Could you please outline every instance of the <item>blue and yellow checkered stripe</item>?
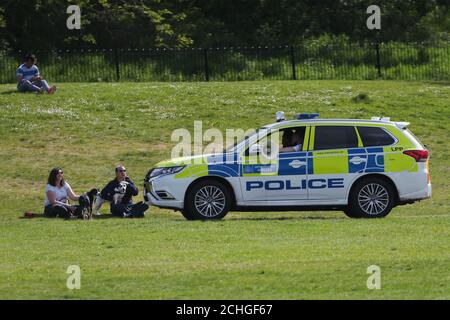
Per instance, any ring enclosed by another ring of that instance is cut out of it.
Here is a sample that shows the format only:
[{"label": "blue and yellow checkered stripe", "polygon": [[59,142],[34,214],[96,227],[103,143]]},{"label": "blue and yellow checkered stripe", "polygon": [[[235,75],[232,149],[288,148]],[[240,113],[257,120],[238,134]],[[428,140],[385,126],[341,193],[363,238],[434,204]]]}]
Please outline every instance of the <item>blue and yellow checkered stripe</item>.
[{"label": "blue and yellow checkered stripe", "polygon": [[400,153],[394,153],[382,147],[369,147],[367,148],[359,148],[336,150],[312,151],[309,152],[305,151],[290,153],[280,153],[278,162],[246,164],[242,164],[238,159],[238,155],[223,155],[213,156],[208,158],[208,174],[225,177],[271,175],[276,176],[317,174],[335,174],[366,173],[387,172],[414,171],[417,166],[411,157],[406,157]]}]

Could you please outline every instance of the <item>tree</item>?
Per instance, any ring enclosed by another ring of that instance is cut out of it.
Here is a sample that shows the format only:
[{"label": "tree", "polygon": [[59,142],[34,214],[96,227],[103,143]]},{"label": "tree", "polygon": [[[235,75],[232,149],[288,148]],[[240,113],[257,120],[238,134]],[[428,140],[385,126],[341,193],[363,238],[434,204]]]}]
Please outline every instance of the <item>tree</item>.
[{"label": "tree", "polygon": [[[186,46],[192,43],[190,37],[177,29],[187,16],[182,12],[174,12],[169,5],[158,0],[135,0],[131,1],[119,0],[85,0],[75,1],[47,0],[4,0],[0,7],[5,13],[5,40],[9,42],[12,48],[18,50],[33,50],[37,48],[47,49],[95,45],[102,48],[121,47]],[[82,30],[71,30],[66,29],[66,9],[69,4],[76,4],[81,7],[82,15]]]},{"label": "tree", "polygon": [[[449,38],[450,23],[449,0],[378,0],[377,4],[381,9],[381,30],[376,32],[366,29],[367,7],[373,2],[368,0],[153,0],[1,0],[0,5],[0,48],[7,46],[13,49],[27,51],[39,48],[46,49],[96,46],[101,48],[176,47],[196,46],[201,47],[296,44],[325,35],[338,36],[344,35],[350,41],[420,41]],[[67,30],[66,25],[66,9],[69,4],[78,4],[82,12],[82,30]]]}]

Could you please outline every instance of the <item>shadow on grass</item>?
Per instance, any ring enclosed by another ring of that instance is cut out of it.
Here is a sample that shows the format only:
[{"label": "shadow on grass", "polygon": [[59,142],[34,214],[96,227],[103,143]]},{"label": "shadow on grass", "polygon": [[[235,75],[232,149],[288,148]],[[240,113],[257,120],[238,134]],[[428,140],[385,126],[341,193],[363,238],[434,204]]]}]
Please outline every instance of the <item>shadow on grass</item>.
[{"label": "shadow on grass", "polygon": [[23,95],[39,95],[39,93],[30,91],[22,92],[17,91],[19,90],[8,90],[0,93],[0,95],[10,95],[14,94]]},{"label": "shadow on grass", "polygon": [[443,80],[440,80],[436,81],[425,81],[424,83],[426,84],[433,85],[450,86],[450,81]]},{"label": "shadow on grass", "polygon": [[93,215],[92,219],[95,220],[109,219],[113,218],[117,218],[122,219],[121,217],[114,216],[111,214],[102,214],[98,216],[95,216]]},{"label": "shadow on grass", "polygon": [[0,93],[2,95],[9,95],[17,93],[20,93],[16,90],[10,90],[6,91]]},{"label": "shadow on grass", "polygon": [[[280,221],[299,220],[297,221],[306,220],[336,220],[349,219],[344,216],[339,217],[333,216],[326,217],[324,216],[300,216],[290,217],[232,217],[219,220],[202,220],[202,222],[208,222],[212,223],[216,222],[237,221]],[[124,219],[110,214],[102,214],[98,216],[92,216],[92,220],[116,219]],[[61,219],[59,218],[50,218],[41,213],[33,213],[32,217],[28,216],[20,216],[19,219],[31,219],[35,218],[48,219]],[[187,220],[181,219],[180,221],[190,222]],[[83,220],[78,218],[73,220]]]},{"label": "shadow on grass", "polygon": [[43,213],[32,213],[32,216],[24,216],[24,215],[19,217],[19,219],[25,219],[40,218],[46,218]]},{"label": "shadow on grass", "polygon": [[344,216],[340,217],[336,217],[330,216],[331,217],[317,216],[298,216],[296,217],[244,217],[228,218],[224,220],[227,221],[274,221],[295,220],[329,220],[344,219],[348,219]]},{"label": "shadow on grass", "polygon": [[[51,218],[47,217],[42,213],[33,213],[33,215],[31,216],[20,216],[19,219],[32,219],[36,218],[51,219],[63,219],[61,218]],[[98,220],[115,218],[122,219],[121,217],[113,216],[111,215],[113,214],[102,214],[99,216],[92,216],[92,220]],[[75,220],[83,220],[80,218],[76,219],[72,219]]]}]

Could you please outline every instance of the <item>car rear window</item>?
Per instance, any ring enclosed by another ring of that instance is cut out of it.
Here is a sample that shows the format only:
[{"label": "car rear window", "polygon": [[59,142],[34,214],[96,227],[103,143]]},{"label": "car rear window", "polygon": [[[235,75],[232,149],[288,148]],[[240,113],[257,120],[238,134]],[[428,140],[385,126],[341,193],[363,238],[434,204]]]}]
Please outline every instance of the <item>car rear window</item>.
[{"label": "car rear window", "polygon": [[366,147],[377,146],[381,146],[392,145],[395,141],[391,135],[386,132],[386,131],[379,127],[357,127],[360,136],[363,144]]},{"label": "car rear window", "polygon": [[426,146],[412,133],[409,129],[405,128],[404,130],[403,128],[403,133],[407,136],[409,140],[413,142],[417,148],[422,149],[426,149]]},{"label": "car rear window", "polygon": [[354,148],[358,146],[358,141],[354,126],[316,126],[315,130],[314,147],[315,150],[335,149],[350,148]]}]

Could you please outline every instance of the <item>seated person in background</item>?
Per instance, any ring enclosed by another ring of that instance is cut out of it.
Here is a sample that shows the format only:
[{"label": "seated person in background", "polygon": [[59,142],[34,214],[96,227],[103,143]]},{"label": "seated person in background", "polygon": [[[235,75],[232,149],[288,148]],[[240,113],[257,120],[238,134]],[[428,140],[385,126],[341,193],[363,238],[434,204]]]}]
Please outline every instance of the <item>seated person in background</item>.
[{"label": "seated person in background", "polygon": [[283,134],[282,141],[283,148],[280,148],[279,152],[297,152],[301,150],[303,146],[304,132],[304,130],[296,129],[295,134],[292,129],[286,129]]},{"label": "seated person in background", "polygon": [[48,178],[48,182],[45,191],[46,197],[44,205],[45,207],[44,212],[44,216],[49,217],[59,217],[68,219],[73,217],[78,214],[78,206],[71,206],[67,200],[70,199],[75,201],[79,201],[79,196],[74,193],[71,188],[69,184],[64,180],[63,175],[63,170],[60,168],[55,168],[51,170]]},{"label": "seated person in background", "polygon": [[143,217],[145,212],[149,206],[141,202],[133,205],[132,197],[138,195],[138,189],[133,182],[127,175],[125,167],[120,165],[115,168],[115,173],[116,177],[105,186],[96,200],[94,207],[94,214],[99,215],[98,211],[103,203],[106,201],[110,201],[110,211],[113,216],[120,217]]},{"label": "seated person in background", "polygon": [[35,64],[37,58],[33,55],[27,55],[23,64],[19,66],[16,73],[17,79],[17,88],[19,92],[30,92],[43,93],[44,91],[49,94],[53,94],[56,90],[56,86],[50,87],[46,81],[42,77],[39,72],[38,68]]}]

